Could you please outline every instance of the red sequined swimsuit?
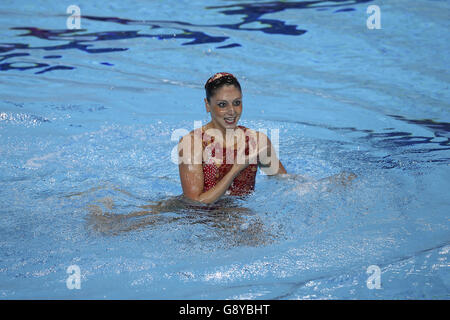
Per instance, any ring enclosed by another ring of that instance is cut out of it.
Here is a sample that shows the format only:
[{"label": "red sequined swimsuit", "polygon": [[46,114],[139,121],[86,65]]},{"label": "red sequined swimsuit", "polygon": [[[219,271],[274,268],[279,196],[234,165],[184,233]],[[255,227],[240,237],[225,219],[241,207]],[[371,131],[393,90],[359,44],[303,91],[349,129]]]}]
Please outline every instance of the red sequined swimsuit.
[{"label": "red sequined swimsuit", "polygon": [[[215,162],[211,157],[215,157],[214,138],[209,136],[202,131],[203,150],[208,147],[211,156],[202,162],[204,179],[204,193],[216,185],[231,169],[233,165],[232,163],[226,163],[227,151],[229,156],[236,160],[237,150],[235,145],[234,150],[223,148],[221,164]],[[243,195],[251,193],[255,187],[255,179],[257,171],[257,164],[251,164],[238,174],[228,189],[226,194],[233,195]],[[249,155],[249,136],[245,135],[246,142],[245,155]],[[245,132],[246,132],[247,128],[242,126],[237,126]]]}]

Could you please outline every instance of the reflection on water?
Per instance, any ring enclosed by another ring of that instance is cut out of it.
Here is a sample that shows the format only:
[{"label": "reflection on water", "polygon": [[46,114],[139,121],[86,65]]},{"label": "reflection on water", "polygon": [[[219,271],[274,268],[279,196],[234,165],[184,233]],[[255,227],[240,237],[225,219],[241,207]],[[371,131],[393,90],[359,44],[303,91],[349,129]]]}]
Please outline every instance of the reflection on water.
[{"label": "reflection on water", "polygon": [[[71,193],[65,197],[76,200],[84,197],[95,198],[87,204],[86,227],[89,232],[106,236],[116,236],[128,232],[150,230],[150,232],[161,232],[162,228],[168,227],[175,229],[179,228],[192,229],[196,225],[205,226],[210,234],[206,238],[212,235],[232,246],[248,245],[253,246],[264,245],[273,241],[273,236],[257,214],[242,204],[246,197],[223,197],[213,204],[203,204],[189,200],[182,195],[169,197],[158,201],[151,201],[143,205],[134,204],[135,196],[125,190],[112,186],[97,186],[86,191]],[[101,197],[96,196],[96,191],[114,191],[116,195]]]},{"label": "reflection on water", "polygon": [[[0,43],[0,71],[41,69],[34,74],[40,74],[56,70],[72,70],[76,67],[61,64],[53,65],[42,62],[33,62],[18,60],[5,62],[10,59],[30,56],[30,53],[22,51],[39,50],[51,51],[72,50],[79,50],[92,54],[126,51],[130,48],[123,47],[110,47],[94,48],[95,44],[101,41],[114,41],[126,39],[145,38],[151,38],[160,40],[173,39],[187,40],[180,45],[195,45],[211,43],[222,43],[230,38],[226,36],[218,36],[213,34],[217,28],[241,31],[254,31],[268,34],[298,36],[304,34],[308,30],[298,29],[296,25],[290,25],[279,19],[269,19],[263,18],[264,15],[294,9],[326,9],[365,3],[372,0],[360,0],[344,1],[333,0],[329,1],[302,1],[286,2],[278,1],[234,4],[221,6],[212,6],[204,8],[209,11],[219,9],[219,13],[226,15],[236,15],[241,17],[241,21],[235,23],[202,25],[190,23],[185,21],[167,20],[137,20],[115,17],[102,17],[83,14],[82,19],[132,26],[134,28],[143,26],[142,30],[88,32],[84,29],[76,30],[54,30],[35,27],[12,27],[11,30],[22,30],[27,31],[16,36],[23,37],[33,37],[49,41],[52,45],[36,46],[31,46],[27,43],[14,42]],[[227,49],[243,46],[239,43],[233,42],[216,47],[216,49]],[[352,11],[354,8],[344,8],[333,12],[335,13]],[[157,33],[158,29],[164,29],[176,30],[169,33]],[[50,57],[61,58],[60,54],[59,55],[44,56],[44,60]],[[110,62],[102,62],[103,65],[112,66]],[[255,28],[246,26],[253,26],[257,24],[261,27]],[[148,28],[156,33],[148,33]],[[68,41],[64,44],[60,44],[61,41]],[[58,41],[56,45],[51,42]]]},{"label": "reflection on water", "polygon": [[[268,225],[267,226],[259,213],[247,207],[249,195],[240,197],[232,196],[224,196],[212,204],[204,204],[187,199],[182,195],[170,197],[156,201],[150,201],[143,205],[134,203],[138,197],[123,189],[113,186],[98,186],[82,192],[75,192],[66,196],[67,198],[78,199],[83,196],[92,198],[87,204],[86,224],[88,231],[103,235],[114,236],[133,231],[141,231],[151,229],[151,232],[159,232],[167,226],[176,229],[180,227],[189,230],[198,225],[206,227],[208,233],[213,234],[218,238],[230,245],[249,245],[254,246],[272,243],[276,237]],[[272,177],[280,182],[289,181],[295,181],[298,195],[310,192],[330,192],[347,185],[357,177],[353,173],[342,173],[316,181],[297,175],[285,175]],[[114,195],[98,196],[97,191],[106,191]]]},{"label": "reflection on water", "polygon": [[[311,127],[323,128],[340,134],[353,133],[359,133],[361,136],[356,139],[362,141],[364,145],[370,145],[376,150],[384,150],[390,153],[384,157],[374,156],[365,156],[363,160],[379,164],[381,164],[383,169],[391,169],[399,166],[399,162],[396,158],[401,156],[410,155],[407,159],[402,159],[403,162],[423,162],[448,163],[449,159],[446,152],[450,151],[450,123],[446,122],[441,122],[428,119],[409,119],[403,116],[397,115],[388,115],[394,119],[424,128],[431,131],[430,136],[418,135],[413,132],[404,131],[400,131],[395,128],[384,128],[385,132],[378,132],[372,129],[359,128],[355,127],[340,127],[322,123],[315,123],[304,121],[285,119],[270,119],[273,121],[284,123],[292,123],[304,125]],[[429,153],[433,155],[433,159],[425,158],[421,155]],[[334,142],[340,144],[345,144],[345,142]],[[358,153],[351,156],[356,157]]]}]

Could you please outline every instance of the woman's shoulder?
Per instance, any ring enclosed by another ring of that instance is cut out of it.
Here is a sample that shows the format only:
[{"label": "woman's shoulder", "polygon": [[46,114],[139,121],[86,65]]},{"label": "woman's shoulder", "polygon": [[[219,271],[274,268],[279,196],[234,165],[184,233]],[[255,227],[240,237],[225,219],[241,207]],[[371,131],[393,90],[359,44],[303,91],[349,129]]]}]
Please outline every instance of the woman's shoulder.
[{"label": "woman's shoulder", "polygon": [[204,125],[203,127],[197,128],[191,131],[180,138],[180,142],[184,140],[191,140],[195,138],[196,137],[202,137],[204,134],[206,130]]}]

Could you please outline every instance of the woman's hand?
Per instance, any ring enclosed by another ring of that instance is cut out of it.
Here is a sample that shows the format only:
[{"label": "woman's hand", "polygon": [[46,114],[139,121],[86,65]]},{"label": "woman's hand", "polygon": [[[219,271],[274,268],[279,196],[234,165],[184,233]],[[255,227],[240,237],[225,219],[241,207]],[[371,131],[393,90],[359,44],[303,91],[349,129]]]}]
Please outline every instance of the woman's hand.
[{"label": "woman's hand", "polygon": [[[233,165],[233,169],[238,171],[239,172],[245,169],[251,164],[258,164],[258,155],[267,150],[267,145],[264,146],[260,148],[254,148],[254,150],[250,149],[251,153],[249,155],[245,155],[244,152],[245,148],[239,149],[238,150],[238,156],[236,161]],[[240,155],[239,157],[239,153],[240,151]]]}]

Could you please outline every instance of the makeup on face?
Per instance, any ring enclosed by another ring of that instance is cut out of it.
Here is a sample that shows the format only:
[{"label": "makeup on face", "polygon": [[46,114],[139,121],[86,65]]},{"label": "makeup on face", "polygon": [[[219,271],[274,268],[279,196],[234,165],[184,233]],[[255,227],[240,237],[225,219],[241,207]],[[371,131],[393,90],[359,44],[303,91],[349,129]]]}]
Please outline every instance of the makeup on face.
[{"label": "makeup on face", "polygon": [[239,89],[233,86],[225,86],[219,90],[211,100],[210,103],[210,109],[212,120],[221,127],[228,128],[236,126],[241,114],[242,110],[242,97],[241,93]]}]

